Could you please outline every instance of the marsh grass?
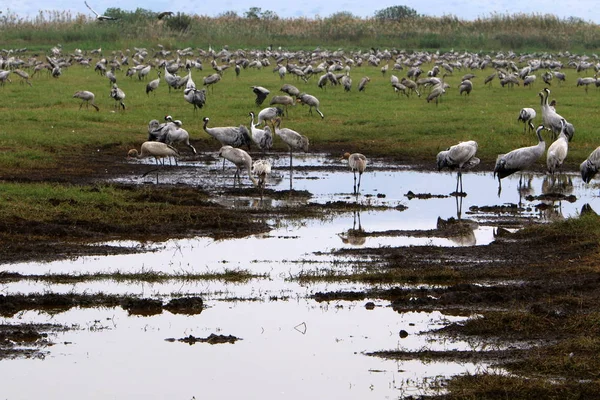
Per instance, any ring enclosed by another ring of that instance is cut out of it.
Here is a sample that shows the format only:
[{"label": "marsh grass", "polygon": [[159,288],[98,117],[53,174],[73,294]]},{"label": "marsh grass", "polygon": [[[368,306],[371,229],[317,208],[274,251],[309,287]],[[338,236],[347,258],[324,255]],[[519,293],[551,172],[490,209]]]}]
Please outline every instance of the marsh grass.
[{"label": "marsh grass", "polygon": [[248,270],[234,269],[227,269],[222,272],[211,272],[201,273],[183,272],[167,273],[152,271],[126,272],[118,271],[108,273],[80,274],[59,274],[29,275],[13,274],[9,277],[5,277],[2,281],[20,281],[24,280],[39,281],[58,284],[70,284],[93,281],[111,281],[128,283],[135,282],[162,283],[177,281],[223,281],[233,283],[243,283],[255,279],[264,279],[269,277],[264,274],[255,274]]},{"label": "marsh grass", "polygon": [[294,49],[315,45],[353,48],[379,46],[413,49],[498,49],[519,51],[568,49],[579,51],[596,49],[600,43],[600,34],[597,25],[575,18],[562,19],[550,14],[509,14],[493,13],[468,22],[450,14],[440,17],[417,17],[397,21],[355,17],[348,13],[339,12],[327,17],[305,18],[247,18],[229,14],[216,17],[178,13],[169,19],[158,21],[155,13],[139,8],[132,12],[119,9],[110,9],[106,12],[121,19],[115,22],[99,23],[88,15],[54,11],[42,11],[34,19],[24,19],[10,11],[0,18],[0,30],[5,44],[18,47],[28,45],[34,48],[47,48],[58,43],[87,47],[97,45],[107,48],[109,43],[122,47],[143,46],[148,47],[160,42],[166,45],[194,46],[221,45],[227,44],[234,47],[266,47],[269,43]]}]

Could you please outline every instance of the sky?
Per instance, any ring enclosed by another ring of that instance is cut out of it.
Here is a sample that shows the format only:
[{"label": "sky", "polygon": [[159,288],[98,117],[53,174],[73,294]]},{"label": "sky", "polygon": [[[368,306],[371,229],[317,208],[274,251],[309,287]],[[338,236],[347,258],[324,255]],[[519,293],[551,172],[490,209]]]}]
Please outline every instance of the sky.
[{"label": "sky", "polygon": [[[560,18],[578,17],[587,22],[600,23],[600,2],[596,0],[572,0],[565,3],[542,0],[517,1],[493,0],[430,0],[426,2],[421,0],[401,0],[397,1],[377,0],[372,3],[364,0],[342,0],[338,1],[310,0],[239,0],[203,1],[177,0],[166,1],[156,0],[137,1],[123,0],[87,0],[89,5],[99,13],[103,13],[109,8],[120,8],[126,11],[133,11],[140,8],[157,12],[170,11],[209,16],[213,17],[228,11],[234,11],[241,16],[252,7],[257,7],[264,11],[274,11],[279,17],[286,18],[305,17],[309,18],[326,17],[338,12],[344,11],[360,17],[372,17],[376,11],[392,6],[404,5],[414,9],[421,15],[435,16],[452,15],[465,20],[471,20],[488,17],[494,13],[507,14],[523,13],[540,15],[553,14]],[[9,12],[23,18],[32,19],[42,11],[70,11],[73,16],[79,13],[94,16],[84,4],[84,0],[3,0],[0,4],[0,11],[5,15]]]}]

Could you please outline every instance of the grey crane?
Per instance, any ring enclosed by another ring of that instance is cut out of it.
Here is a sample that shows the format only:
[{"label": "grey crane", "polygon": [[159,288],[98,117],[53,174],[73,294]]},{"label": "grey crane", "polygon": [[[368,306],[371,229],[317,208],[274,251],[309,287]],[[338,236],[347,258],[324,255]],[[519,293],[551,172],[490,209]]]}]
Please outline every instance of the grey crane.
[{"label": "grey crane", "polygon": [[254,142],[258,147],[264,153],[272,148],[273,142],[273,136],[270,128],[267,124],[264,129],[259,129],[255,127],[259,124],[254,124],[254,112],[250,112],[249,114],[251,117],[251,137]]},{"label": "grey crane", "polygon": [[26,83],[30,86],[32,86],[31,82],[29,81],[30,77],[30,75],[26,72],[20,69],[16,69],[12,72],[21,78],[21,83],[25,82]]},{"label": "grey crane", "polygon": [[347,73],[341,77],[340,82],[344,88],[345,91],[347,92],[351,91],[352,84],[352,80],[348,73]]},{"label": "grey crane", "polygon": [[276,96],[273,96],[270,102],[270,106],[276,105],[280,105],[284,106],[284,109],[285,115],[289,115],[288,112],[288,106],[295,106],[296,103],[292,97],[285,95],[280,95]]},{"label": "grey crane", "polygon": [[[498,155],[496,161],[494,172],[494,179],[497,175],[499,183],[498,196],[501,192],[501,179],[502,179],[516,172],[525,170],[532,166],[543,154],[545,150],[545,142],[540,132],[544,129],[544,125],[539,125],[536,130],[536,134],[538,139],[538,144],[531,146],[518,148],[507,153]],[[522,183],[522,176],[519,181],[519,187]]]},{"label": "grey crane", "polygon": [[221,80],[221,75],[217,73],[215,73],[208,76],[203,79],[203,85],[211,88],[211,91],[214,91],[214,84],[215,84]]},{"label": "grey crane", "polygon": [[[538,94],[541,98],[542,118],[542,122],[544,126],[545,126],[553,132],[553,136],[555,139],[562,129],[561,119],[565,119],[561,115],[556,112],[554,107],[551,107],[548,103],[548,98],[550,93],[550,89],[546,88]],[[569,141],[573,139],[574,133],[574,128],[572,124],[566,122],[565,133],[569,139]]]},{"label": "grey crane", "polygon": [[250,155],[244,150],[237,148],[235,148],[229,145],[225,145],[220,148],[219,152],[219,156],[224,158],[224,161],[227,160],[233,163],[236,167],[236,171],[234,175],[234,187],[237,179],[241,187],[241,180],[240,173],[243,167],[247,170],[249,178],[250,178],[254,185],[258,186],[258,182],[252,175],[252,159]]},{"label": "grey crane", "polygon": [[517,120],[523,122],[524,124],[524,134],[527,129],[527,126],[529,126],[530,130],[534,130],[535,128],[533,121],[536,117],[537,116],[536,111],[532,108],[522,108],[520,111],[519,115]]},{"label": "grey crane", "polygon": [[206,102],[206,89],[199,90],[194,87],[189,87],[184,90],[184,99],[194,106],[194,113],[198,109],[202,108]]},{"label": "grey crane", "polygon": [[290,152],[290,190],[292,190],[292,184],[293,166],[292,159],[293,151],[297,151],[301,150],[308,153],[309,143],[309,139],[305,136],[291,129],[287,128],[280,128],[281,118],[276,118],[273,123],[273,129],[276,135],[280,137],[283,142],[287,144]]},{"label": "grey crane", "polygon": [[597,77],[595,74],[594,77],[590,77],[578,78],[576,87],[583,86],[585,87],[585,92],[587,93],[588,91],[588,87],[590,84],[594,84],[594,86],[597,82]]},{"label": "grey crane", "polygon": [[560,71],[553,71],[554,78],[555,78],[558,80],[559,84],[562,82],[566,81],[566,74]]},{"label": "grey crane", "polygon": [[466,95],[470,95],[471,92],[473,88],[473,84],[472,83],[470,80],[466,79],[467,80],[463,80],[459,86],[459,95],[463,96],[461,95],[464,93],[466,93]]},{"label": "grey crane", "polygon": [[568,150],[568,138],[565,132],[566,121],[563,119],[561,119],[561,131],[558,137],[549,147],[547,153],[547,166],[548,172],[552,175],[561,167],[563,163],[567,156]]},{"label": "grey crane", "polygon": [[[361,178],[366,169],[368,161],[365,155],[358,153],[353,153],[345,152],[342,158],[348,160],[349,167],[353,173],[354,179],[353,194],[358,195],[360,191]],[[356,175],[357,171],[359,175],[358,178],[358,186],[357,183],[357,179]]]},{"label": "grey crane", "polygon": [[166,64],[164,69],[165,71],[164,77],[169,89],[169,93],[171,90],[171,88],[177,88],[178,86],[179,81],[178,76],[174,75],[168,70],[167,66]]},{"label": "grey crane", "polygon": [[0,85],[2,86],[6,85],[5,84],[7,80],[9,83],[13,83],[12,82],[9,78],[9,74],[12,72],[9,70],[0,70]]},{"label": "grey crane", "polygon": [[299,96],[300,92],[298,88],[290,84],[283,84],[280,90],[281,91],[289,95],[290,96],[297,98]]},{"label": "grey crane", "polygon": [[138,69],[138,79],[141,80],[146,78],[150,72],[152,68],[152,65],[147,65],[142,68]]},{"label": "grey crane", "polygon": [[208,134],[218,140],[223,145],[229,145],[235,147],[247,146],[250,149],[251,139],[247,127],[243,125],[236,127],[231,126],[229,127],[208,127],[209,117],[203,119],[204,123],[203,128]]},{"label": "grey crane", "polygon": [[168,124],[165,129],[164,142],[169,145],[176,143],[183,143],[192,149],[193,153],[197,155],[196,149],[190,144],[189,139],[189,134],[186,130],[182,128],[182,122],[179,120],[174,120],[172,124]]},{"label": "grey crane", "polygon": [[[444,168],[448,168],[451,170],[458,169],[455,195],[459,196],[463,194],[462,177],[462,171],[476,166],[480,163],[480,159],[475,156],[478,149],[478,145],[476,141],[470,140],[468,141],[460,142],[438,153],[436,158],[438,171],[440,171]],[[459,190],[459,182],[460,184],[460,193]]]},{"label": "grey crane", "polygon": [[359,92],[365,90],[366,86],[370,81],[370,79],[367,75],[360,80],[358,87]]},{"label": "grey crane", "polygon": [[256,96],[256,100],[255,101],[256,105],[260,106],[268,96],[271,92],[269,90],[261,86],[251,86],[253,92]]},{"label": "grey crane", "polygon": [[108,16],[99,14],[88,5],[87,1],[84,1],[84,2],[88,9],[90,9],[95,15],[97,20],[99,21],[103,21],[118,20],[118,18]]},{"label": "grey crane", "polygon": [[165,122],[161,124],[158,120],[154,119],[149,122],[148,127],[148,141],[155,141],[164,142],[166,141],[165,136],[166,138],[167,130],[169,129],[169,125],[175,123],[170,115],[166,115],[164,118]]},{"label": "grey crane", "polygon": [[484,85],[490,84],[489,87],[493,86],[492,85],[492,82],[495,77],[496,77],[497,73],[495,72],[487,76],[484,80]]},{"label": "grey crane", "polygon": [[159,86],[160,82],[161,75],[161,71],[159,69],[158,73],[158,77],[155,79],[149,82],[146,86],[146,93],[148,97],[149,95],[150,92],[154,92],[154,96],[156,94],[155,91]]},{"label": "grey crane", "polygon": [[321,117],[322,118],[324,118],[324,114],[319,110],[320,103],[318,99],[316,97],[306,93],[303,93],[299,94],[297,99],[302,105],[306,105],[305,104],[309,106],[309,114],[312,115],[312,108],[314,107]]},{"label": "grey crane", "polygon": [[119,88],[116,83],[114,83],[109,96],[115,100],[115,108],[117,108],[119,104],[120,104],[124,111],[126,107],[123,101],[126,96],[122,89]]},{"label": "grey crane", "polygon": [[580,168],[581,175],[582,179],[586,184],[590,182],[594,177],[597,173],[600,167],[600,145],[595,150],[591,152],[587,159],[581,163]]},{"label": "grey crane", "polygon": [[99,111],[99,107],[94,103],[95,95],[90,91],[80,90],[82,91],[77,91],[73,96],[73,98],[78,98],[82,100],[82,101],[79,108],[80,110],[84,103],[86,104],[86,108],[88,108],[90,103],[96,110],[97,111]]},{"label": "grey crane", "polygon": [[115,68],[114,66],[109,70],[107,71],[105,75],[108,79],[109,81],[109,85],[116,84],[117,82],[117,78],[115,74]]},{"label": "grey crane", "polygon": [[524,86],[528,86],[531,88],[535,82],[537,78],[536,75],[526,75],[523,80],[523,84]]},{"label": "grey crane", "polygon": [[400,81],[401,85],[402,84],[407,88],[411,90],[409,91],[413,91],[418,95],[416,96],[420,97],[420,93],[418,90],[418,86],[415,81],[411,80],[412,79],[405,78],[403,77]]},{"label": "grey crane", "polygon": [[428,103],[431,101],[435,100],[436,105],[437,107],[440,97],[445,93],[445,89],[443,83],[441,84],[437,84],[433,87],[431,91],[427,97],[427,101]]}]

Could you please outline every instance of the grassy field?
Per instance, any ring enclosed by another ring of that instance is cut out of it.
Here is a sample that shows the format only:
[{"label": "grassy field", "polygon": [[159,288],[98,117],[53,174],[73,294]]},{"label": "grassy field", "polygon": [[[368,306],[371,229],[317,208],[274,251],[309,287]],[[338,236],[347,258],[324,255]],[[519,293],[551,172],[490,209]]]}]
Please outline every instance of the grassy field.
[{"label": "grassy field", "polygon": [[[12,74],[13,83],[0,88],[3,100],[0,105],[4,123],[0,127],[1,152],[0,173],[19,168],[44,168],[57,165],[64,154],[85,151],[100,147],[118,149],[125,156],[129,148],[138,146],[147,138],[146,127],[151,119],[161,119],[168,114],[182,121],[198,150],[218,152],[219,144],[202,130],[202,117],[210,117],[210,126],[249,125],[248,113],[267,106],[271,96],[278,94],[282,83],[292,83],[300,89],[319,98],[325,118],[309,114],[306,106],[292,106],[281,124],[309,136],[312,151],[340,150],[359,151],[369,156],[389,156],[400,162],[422,161],[433,164],[438,151],[463,140],[476,140],[479,144],[479,156],[489,169],[497,155],[517,147],[536,144],[535,133],[523,133],[523,124],[516,121],[521,107],[532,107],[538,111],[537,123],[541,122],[538,92],[545,86],[540,78],[533,87],[501,87],[496,78],[490,87],[483,86],[483,79],[494,70],[458,71],[444,79],[450,86],[438,105],[426,102],[427,88],[420,98],[414,95],[409,98],[395,93],[390,84],[391,73],[403,78],[407,71],[391,71],[383,76],[379,67],[365,66],[352,69],[353,89],[346,93],[341,86],[319,89],[315,77],[305,83],[289,75],[283,80],[269,67],[243,70],[238,78],[231,68],[225,72],[222,80],[208,90],[206,107],[195,113],[192,106],[185,101],[181,90],[169,91],[163,79],[156,94],[145,95],[146,81],[125,77],[125,68],[117,73],[119,86],[126,92],[126,111],[114,109],[115,102],[109,96],[110,86],[108,80],[90,68],[74,65],[56,79],[42,73],[33,77],[31,87],[20,82],[20,78]],[[553,84],[551,97],[558,101],[557,111],[575,126],[576,131],[566,162],[572,167],[579,164],[599,143],[595,131],[600,116],[596,113],[598,90],[592,86],[587,93],[582,87],[576,87],[577,72],[573,69],[566,69],[567,81],[561,85]],[[100,112],[85,108],[79,109],[79,100],[71,97],[76,90],[89,90],[95,93]],[[459,96],[458,87],[462,74],[474,71],[474,89],[470,96]],[[272,92],[262,107],[254,105],[253,85],[264,86]],[[206,60],[204,71],[194,70],[192,78],[200,87],[203,76],[213,73]],[[357,92],[358,81],[365,76],[372,78],[364,92]],[[276,140],[276,150],[285,150],[284,144]],[[156,78],[157,74],[153,69],[147,80]],[[551,135],[546,133],[547,144],[551,143]],[[421,66],[426,71],[431,68],[431,64]]]}]

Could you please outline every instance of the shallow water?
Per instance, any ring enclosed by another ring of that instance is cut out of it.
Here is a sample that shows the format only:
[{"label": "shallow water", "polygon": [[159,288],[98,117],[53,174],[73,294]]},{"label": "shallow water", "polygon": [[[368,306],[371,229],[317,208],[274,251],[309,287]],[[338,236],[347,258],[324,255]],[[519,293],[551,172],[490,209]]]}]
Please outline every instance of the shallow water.
[{"label": "shallow water", "polygon": [[[414,361],[396,362],[365,355],[366,352],[398,349],[415,351],[425,348],[436,350],[467,348],[469,344],[439,340],[419,332],[464,319],[438,313],[397,313],[387,307],[377,307],[370,311],[354,303],[319,304],[303,299],[294,301],[257,303],[247,302],[217,302],[197,316],[184,316],[167,313],[150,317],[129,316],[121,309],[73,310],[51,316],[33,311],[20,314],[20,321],[47,322],[78,325],[80,329],[57,335],[49,354],[44,360],[17,360],[0,362],[0,373],[7,378],[3,384],[3,396],[8,399],[53,398],[73,399],[142,398],[158,399],[226,398],[246,398],[250,397],[303,399],[307,397],[365,399],[395,398],[402,393],[419,393],[424,379],[432,379],[453,372],[474,372],[477,367],[473,364],[437,362],[424,364]],[[189,336],[206,337],[212,333],[235,336],[241,339],[234,344],[211,345],[206,343],[189,344],[164,340]],[[409,337],[402,339],[398,336],[401,329],[407,330]]]},{"label": "shallow water", "polygon": [[[50,292],[69,293],[115,293],[167,299],[174,295],[201,295],[208,309],[195,316],[176,315],[166,312],[150,317],[129,316],[120,308],[76,309],[53,315],[32,311],[24,312],[2,322],[47,322],[76,325],[77,329],[56,335],[45,359],[0,361],[0,373],[7,378],[1,394],[7,399],[52,398],[74,399],[139,398],[247,398],[249,392],[267,398],[343,397],[352,399],[385,398],[424,394],[424,381],[487,367],[474,364],[414,361],[397,362],[364,355],[379,350],[441,350],[473,348],[468,344],[421,333],[464,319],[439,313],[395,313],[386,301],[371,299],[378,307],[369,311],[363,306],[368,301],[319,303],[308,297],[320,291],[363,290],[366,286],[353,283],[327,283],[305,284],[289,279],[304,271],[353,269],[353,259],[333,256],[330,251],[343,248],[423,245],[456,246],[490,244],[498,214],[469,211],[472,206],[491,206],[521,203],[523,210],[511,217],[545,221],[578,216],[585,205],[600,211],[597,185],[586,185],[574,174],[563,175],[559,186],[549,189],[547,176],[528,174],[522,189],[518,188],[519,175],[503,179],[501,194],[491,172],[474,171],[463,174],[464,198],[445,197],[422,200],[405,196],[409,191],[444,196],[455,190],[456,173],[418,172],[404,166],[390,166],[374,161],[363,176],[360,196],[352,196],[352,174],[337,160],[315,155],[294,157],[293,189],[309,191],[314,197],[275,200],[219,195],[218,202],[242,210],[248,207],[276,207],[288,201],[325,203],[331,201],[357,202],[363,206],[358,212],[331,213],[322,218],[299,221],[267,221],[273,228],[269,233],[222,241],[201,237],[157,243],[122,242],[118,245],[142,247],[148,253],[81,258],[47,263],[24,263],[3,265],[1,269],[24,274],[122,272],[151,271],[178,274],[246,270],[267,276],[242,283],[176,280],[158,284],[99,281],[63,285],[34,281],[21,281],[0,286],[1,294]],[[178,182],[218,191],[233,184],[233,169],[221,170],[221,160],[204,163],[187,163],[159,171],[159,181]],[[435,230],[438,218],[458,217],[474,220],[473,234],[451,239],[434,237],[386,236],[352,237],[347,231],[360,228],[371,233],[393,230]],[[235,344],[189,344],[166,342],[165,338],[206,337],[212,333],[241,337]],[[277,191],[289,189],[288,158],[275,159],[273,176],[266,187]],[[526,201],[525,196],[559,191],[577,196],[575,202],[560,201],[543,211],[537,210],[540,200]],[[155,184],[156,176],[124,177],[119,181]],[[407,330],[410,336],[400,340],[399,330]],[[368,204],[388,207],[369,210]],[[68,379],[68,385],[53,385]],[[242,185],[249,187],[247,176]]]}]

